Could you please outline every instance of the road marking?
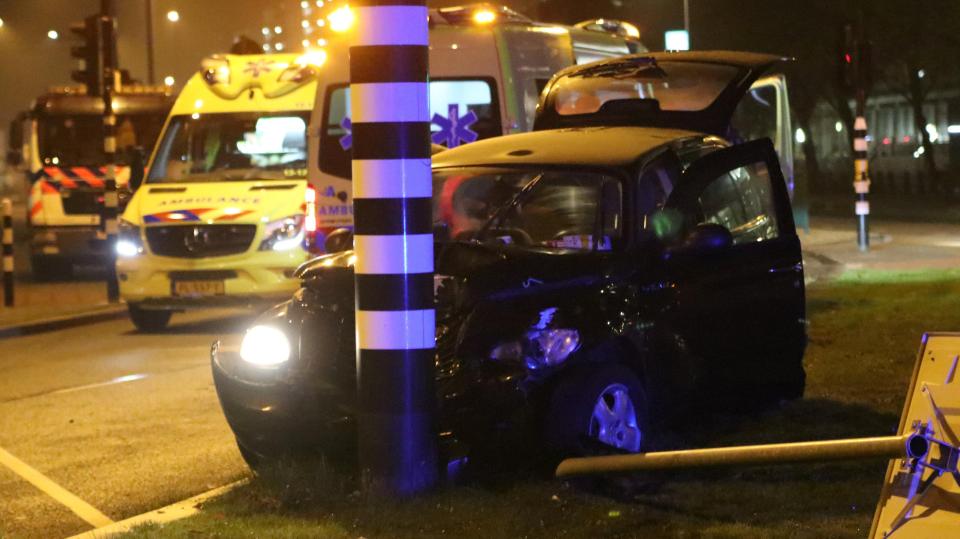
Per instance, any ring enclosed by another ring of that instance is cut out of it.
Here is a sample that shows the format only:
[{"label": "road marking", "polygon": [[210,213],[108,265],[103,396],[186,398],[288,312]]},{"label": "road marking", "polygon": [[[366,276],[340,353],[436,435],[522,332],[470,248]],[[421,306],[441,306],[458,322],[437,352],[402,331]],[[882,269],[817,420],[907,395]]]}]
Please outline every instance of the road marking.
[{"label": "road marking", "polygon": [[244,479],[206,492],[185,500],[167,506],[162,508],[132,517],[73,536],[67,539],[104,539],[119,534],[128,532],[135,527],[147,524],[163,524],[182,519],[199,513],[201,505],[211,499],[223,495],[248,481]]},{"label": "road marking", "polygon": [[0,448],[0,463],[70,510],[79,517],[91,525],[98,527],[110,525],[113,521],[97,509],[57,484],[42,474],[2,448]]},{"label": "road marking", "polygon": [[48,395],[52,395],[70,393],[83,390],[101,387],[131,382],[147,378],[150,375],[141,373],[137,373],[114,378],[105,382],[94,383],[57,390],[47,393]]}]

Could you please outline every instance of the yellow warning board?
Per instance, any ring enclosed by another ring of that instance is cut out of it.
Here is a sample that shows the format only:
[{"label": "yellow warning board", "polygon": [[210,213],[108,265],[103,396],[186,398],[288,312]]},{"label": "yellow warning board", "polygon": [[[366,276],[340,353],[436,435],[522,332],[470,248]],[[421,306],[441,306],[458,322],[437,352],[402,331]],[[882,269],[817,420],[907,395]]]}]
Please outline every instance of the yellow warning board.
[{"label": "yellow warning board", "polygon": [[872,539],[919,539],[960,537],[960,473],[958,467],[960,440],[960,382],[958,374],[960,359],[960,333],[927,333],[923,338],[901,419],[898,433],[923,432],[932,443],[927,454],[921,459],[900,458],[890,462],[870,533]]}]

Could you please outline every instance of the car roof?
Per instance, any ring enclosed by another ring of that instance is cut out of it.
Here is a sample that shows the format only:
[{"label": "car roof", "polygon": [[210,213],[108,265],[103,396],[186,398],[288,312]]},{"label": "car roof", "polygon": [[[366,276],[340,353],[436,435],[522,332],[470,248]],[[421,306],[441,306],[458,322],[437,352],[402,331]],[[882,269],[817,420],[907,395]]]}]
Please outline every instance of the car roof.
[{"label": "car roof", "polygon": [[683,130],[626,126],[620,127],[589,127],[556,129],[509,135],[482,140],[444,151],[433,156],[434,168],[465,166],[542,165],[621,166],[629,165],[642,156],[674,141],[705,136],[701,133]]}]

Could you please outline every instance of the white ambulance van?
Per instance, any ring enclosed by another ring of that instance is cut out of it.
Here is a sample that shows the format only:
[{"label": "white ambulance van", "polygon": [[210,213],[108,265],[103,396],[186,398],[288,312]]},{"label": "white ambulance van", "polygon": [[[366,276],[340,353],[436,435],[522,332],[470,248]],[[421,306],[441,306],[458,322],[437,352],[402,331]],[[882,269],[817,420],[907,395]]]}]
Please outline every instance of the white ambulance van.
[{"label": "white ambulance van", "polygon": [[[154,151],[145,182],[139,187],[122,215],[117,264],[121,292],[136,328],[152,332],[165,327],[174,311],[211,306],[252,306],[288,297],[299,285],[293,274],[298,265],[324,250],[325,232],[352,226],[350,171],[349,67],[347,38],[302,55],[231,55],[210,57],[180,93]],[[485,7],[432,10],[430,68],[433,141],[450,147],[484,138],[530,129],[540,89],[555,71],[574,63],[641,50],[639,43],[597,32],[531,22],[509,10]],[[492,14],[477,22],[479,12]]]},{"label": "white ambulance van", "polygon": [[[568,66],[646,50],[639,41],[607,32],[535,22],[507,8],[494,8],[487,4],[430,10],[430,97],[432,142],[451,147],[490,137],[531,130],[540,91],[554,73]],[[324,245],[326,236],[336,231],[344,231],[352,226],[351,143],[349,60],[344,45],[334,44],[338,51],[329,55],[322,79],[317,87],[317,105],[311,118],[309,176],[317,191],[318,245]]]}]

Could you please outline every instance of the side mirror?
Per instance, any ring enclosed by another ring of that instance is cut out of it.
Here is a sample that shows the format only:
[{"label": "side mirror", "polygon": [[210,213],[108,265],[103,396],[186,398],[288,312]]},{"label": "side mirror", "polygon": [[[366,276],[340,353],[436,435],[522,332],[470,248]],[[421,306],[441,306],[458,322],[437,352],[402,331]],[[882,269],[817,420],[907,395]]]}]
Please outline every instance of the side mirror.
[{"label": "side mirror", "polygon": [[684,253],[699,254],[715,253],[727,249],[733,245],[733,238],[731,232],[725,227],[721,225],[710,223],[703,223],[696,226],[682,243],[676,250]]},{"label": "side mirror", "polygon": [[145,162],[144,153],[142,148],[133,148],[129,150],[130,152],[129,166],[130,168],[130,177],[128,185],[131,192],[137,191],[144,181],[145,169]]},{"label": "side mirror", "polygon": [[352,230],[345,228],[338,228],[330,233],[326,238],[324,245],[325,253],[333,253],[345,251],[353,248],[353,234]]}]

